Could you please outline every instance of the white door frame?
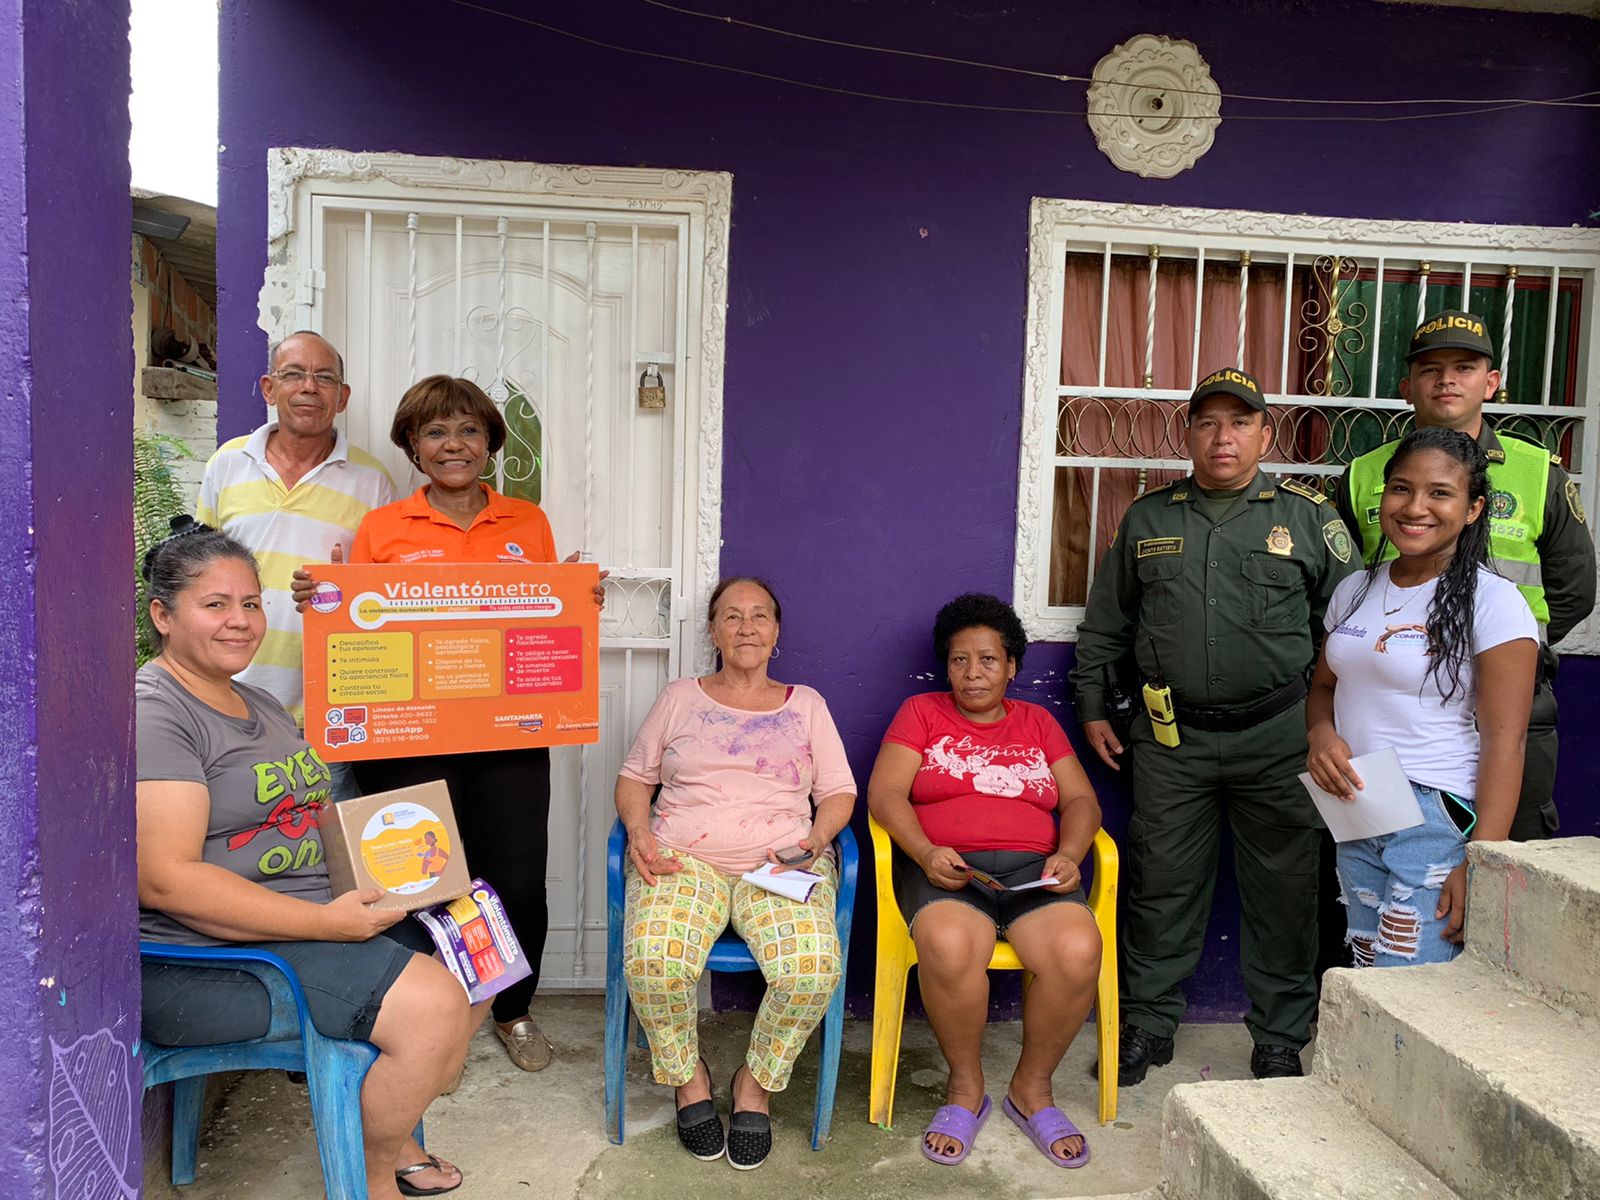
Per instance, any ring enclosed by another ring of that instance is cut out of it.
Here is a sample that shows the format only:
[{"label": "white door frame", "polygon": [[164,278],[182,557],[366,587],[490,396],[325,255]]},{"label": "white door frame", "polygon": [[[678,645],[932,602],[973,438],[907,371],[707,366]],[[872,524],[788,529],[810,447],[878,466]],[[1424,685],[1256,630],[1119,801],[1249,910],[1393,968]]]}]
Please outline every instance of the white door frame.
[{"label": "white door frame", "polygon": [[676,404],[680,405],[682,499],[675,517],[679,563],[672,605],[674,649],[680,672],[708,670],[712,653],[701,610],[720,569],[722,465],[722,395],[727,303],[727,266],[732,180],[729,173],[530,163],[289,147],[268,150],[268,263],[260,292],[258,324],[274,341],[299,328],[318,328],[324,273],[314,267],[310,239],[314,201],[323,196],[385,200],[421,199],[460,203],[529,205],[547,201],[567,209],[619,210],[687,217],[690,234],[682,249],[688,268],[688,296],[681,318],[689,335]]}]

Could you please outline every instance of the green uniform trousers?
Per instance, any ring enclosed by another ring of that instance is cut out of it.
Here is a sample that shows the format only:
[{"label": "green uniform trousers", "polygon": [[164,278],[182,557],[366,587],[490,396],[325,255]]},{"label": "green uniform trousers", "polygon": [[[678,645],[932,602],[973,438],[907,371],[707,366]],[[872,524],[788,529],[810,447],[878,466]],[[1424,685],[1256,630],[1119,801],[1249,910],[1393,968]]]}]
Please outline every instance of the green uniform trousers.
[{"label": "green uniform trousers", "polygon": [[1541,680],[1535,689],[1526,739],[1524,766],[1519,804],[1508,835],[1512,841],[1530,841],[1554,837],[1559,827],[1559,819],[1554,794],[1558,741],[1556,697],[1549,680]]},{"label": "green uniform trousers", "polygon": [[1303,1047],[1316,1007],[1317,900],[1320,820],[1297,775],[1305,770],[1307,747],[1303,702],[1247,730],[1214,734],[1180,726],[1181,744],[1173,749],[1155,743],[1148,720],[1136,717],[1133,729],[1134,812],[1127,836],[1121,971],[1122,1019],[1159,1036],[1173,1036],[1186,1006],[1182,987],[1198,964],[1213,896],[1223,813],[1233,833],[1241,909],[1240,959],[1251,1008],[1245,1020],[1256,1043]]}]

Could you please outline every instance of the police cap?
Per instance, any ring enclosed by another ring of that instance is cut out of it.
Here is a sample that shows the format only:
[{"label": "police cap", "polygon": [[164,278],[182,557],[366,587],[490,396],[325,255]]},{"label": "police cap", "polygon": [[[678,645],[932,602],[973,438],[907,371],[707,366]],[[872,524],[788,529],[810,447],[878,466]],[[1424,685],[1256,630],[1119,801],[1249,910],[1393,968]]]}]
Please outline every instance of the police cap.
[{"label": "police cap", "polygon": [[1267,412],[1267,404],[1260,384],[1251,374],[1235,368],[1222,368],[1205,377],[1196,387],[1190,398],[1190,412],[1204,399],[1217,394],[1231,395],[1241,400],[1252,409],[1263,413]]},{"label": "police cap", "polygon": [[1434,350],[1459,349],[1473,352],[1494,360],[1494,348],[1487,334],[1487,325],[1481,317],[1463,310],[1445,310],[1431,316],[1418,327],[1412,336],[1406,358],[1408,362]]}]

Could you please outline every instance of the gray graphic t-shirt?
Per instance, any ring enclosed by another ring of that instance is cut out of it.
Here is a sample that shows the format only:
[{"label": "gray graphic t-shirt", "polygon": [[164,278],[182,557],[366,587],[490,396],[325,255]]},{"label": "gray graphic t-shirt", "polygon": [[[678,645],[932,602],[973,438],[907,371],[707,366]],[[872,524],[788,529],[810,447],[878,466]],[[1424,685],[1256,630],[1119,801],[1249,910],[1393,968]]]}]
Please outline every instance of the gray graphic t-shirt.
[{"label": "gray graphic t-shirt", "polygon": [[[210,812],[202,859],[279,892],[312,902],[331,900],[317,819],[330,791],[330,770],[299,732],[293,719],[268,692],[236,681],[233,685],[250,710],[247,718],[228,717],[193,696],[162,668],[152,662],[139,670],[136,680],[138,781],[179,781],[203,783],[209,791]],[[158,911],[140,908],[141,938],[188,945],[222,945],[223,941],[205,935]]]}]

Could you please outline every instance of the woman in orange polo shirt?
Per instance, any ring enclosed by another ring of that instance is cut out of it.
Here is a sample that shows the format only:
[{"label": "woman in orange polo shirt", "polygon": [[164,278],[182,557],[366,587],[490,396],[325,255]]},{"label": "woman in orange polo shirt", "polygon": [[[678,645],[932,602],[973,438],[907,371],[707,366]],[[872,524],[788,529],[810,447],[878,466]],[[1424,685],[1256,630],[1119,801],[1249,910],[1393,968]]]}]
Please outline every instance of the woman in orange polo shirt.
[{"label": "woman in orange polo shirt", "polygon": [[[487,463],[506,441],[506,425],[497,407],[475,383],[436,374],[420,380],[405,393],[394,416],[390,436],[429,481],[408,497],[370,512],[357,528],[350,561],[354,563],[546,563],[558,560],[549,521],[537,504],[501,495],[480,481]],[[357,780],[365,794],[441,779],[446,781],[474,872],[493,883],[532,966],[532,976],[495,995],[492,1004],[493,1025],[514,1063],[525,1070],[539,1071],[549,1064],[554,1049],[528,1011],[537,983],[549,918],[545,888],[551,757],[546,747],[365,761],[354,764]],[[314,583],[306,571],[296,576],[295,600],[308,600]]]}]

